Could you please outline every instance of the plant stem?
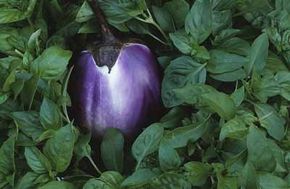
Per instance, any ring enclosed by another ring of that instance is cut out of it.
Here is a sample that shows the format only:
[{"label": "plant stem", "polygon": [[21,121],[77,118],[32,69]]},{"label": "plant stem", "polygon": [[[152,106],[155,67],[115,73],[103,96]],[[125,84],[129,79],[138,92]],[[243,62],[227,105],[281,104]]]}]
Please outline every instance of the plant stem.
[{"label": "plant stem", "polygon": [[98,22],[99,22],[101,29],[103,40],[104,43],[110,43],[118,41],[114,36],[111,31],[105,18],[102,11],[98,5],[98,4],[97,0],[90,0],[88,1],[96,17]]},{"label": "plant stem", "polygon": [[90,156],[86,156],[94,168],[98,173],[99,174],[101,175],[102,173],[96,165]]},{"label": "plant stem", "polygon": [[153,34],[149,33],[147,34],[149,35],[156,40],[165,45],[169,45],[167,43],[163,41]]}]

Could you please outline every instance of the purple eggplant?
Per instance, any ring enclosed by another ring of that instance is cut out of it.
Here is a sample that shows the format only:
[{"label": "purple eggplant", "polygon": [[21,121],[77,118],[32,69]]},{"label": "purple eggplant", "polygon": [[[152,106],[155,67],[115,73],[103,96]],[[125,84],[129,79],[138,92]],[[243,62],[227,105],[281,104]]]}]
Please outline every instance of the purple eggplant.
[{"label": "purple eggplant", "polygon": [[[92,53],[88,51],[82,51],[77,61],[75,61],[74,66],[69,83],[69,92],[72,103],[72,115],[77,124],[88,128],[97,134],[102,135],[107,128],[118,128],[124,135],[131,136],[137,133],[147,124],[160,114],[161,110],[160,90],[160,84],[161,80],[159,70],[157,64],[153,55],[148,47],[144,45],[136,43],[127,43],[120,48],[114,64],[110,66],[106,65],[100,66],[100,60]],[[103,56],[107,58],[110,54],[106,56],[98,50],[99,56]]]}]

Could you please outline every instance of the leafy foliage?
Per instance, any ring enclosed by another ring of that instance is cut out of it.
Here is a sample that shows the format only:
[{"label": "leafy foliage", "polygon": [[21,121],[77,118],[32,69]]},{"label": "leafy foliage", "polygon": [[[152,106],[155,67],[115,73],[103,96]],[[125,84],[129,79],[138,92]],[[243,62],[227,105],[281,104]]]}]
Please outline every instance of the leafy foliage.
[{"label": "leafy foliage", "polygon": [[290,76],[289,68],[290,62],[290,26],[289,22],[290,8],[288,0],[120,0],[97,0],[114,32],[126,36],[122,41],[128,41],[127,37],[141,38],[154,51],[164,72],[162,83],[162,101],[168,111],[159,121],[150,125],[132,141],[126,139],[118,130],[109,129],[103,137],[93,136],[69,118],[70,99],[66,91],[70,72],[69,61],[73,58],[73,53],[84,49],[92,41],[100,42],[100,28],[88,0],[69,1],[65,0],[26,0],[0,0],[0,188],[28,189],[33,188],[48,189],[52,188],[67,189],[81,188],[88,189],[102,188],[107,189],[192,189],[212,188],[225,189],[245,188],[254,189],[286,189],[290,187],[290,137],[289,126]]}]

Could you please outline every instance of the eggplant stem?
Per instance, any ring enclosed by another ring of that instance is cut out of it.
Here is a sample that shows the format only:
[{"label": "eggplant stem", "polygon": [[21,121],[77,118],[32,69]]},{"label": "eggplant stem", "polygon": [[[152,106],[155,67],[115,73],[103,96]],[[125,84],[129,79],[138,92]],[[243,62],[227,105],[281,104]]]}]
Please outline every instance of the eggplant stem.
[{"label": "eggplant stem", "polygon": [[115,37],[111,31],[103,13],[101,9],[98,4],[97,0],[90,0],[88,1],[96,17],[98,22],[99,22],[101,29],[103,40],[104,43],[110,43],[118,41]]}]

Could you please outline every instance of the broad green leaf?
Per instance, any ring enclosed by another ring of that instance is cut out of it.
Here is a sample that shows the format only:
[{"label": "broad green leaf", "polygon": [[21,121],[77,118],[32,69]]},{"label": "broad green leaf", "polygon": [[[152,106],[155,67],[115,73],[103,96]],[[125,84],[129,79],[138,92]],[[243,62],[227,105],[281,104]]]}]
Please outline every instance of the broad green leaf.
[{"label": "broad green leaf", "polygon": [[[221,41],[219,42],[222,43],[218,45],[218,49],[220,49],[229,53],[236,54],[236,55],[245,56],[245,57],[249,55],[251,48],[249,42],[243,39],[236,37],[234,37],[227,40],[225,39],[216,39]],[[231,31],[235,34],[239,33],[241,31]],[[225,38],[228,37],[232,37],[230,36],[220,36]],[[226,35],[225,33],[224,35]],[[228,35],[230,35],[229,33]]]},{"label": "broad green leaf", "polygon": [[219,74],[210,74],[210,77],[216,80],[226,82],[231,82],[241,80],[245,78],[246,76],[245,71],[242,69],[238,69],[233,71],[232,71]]},{"label": "broad green leaf", "polygon": [[167,172],[154,179],[153,180],[152,185],[151,183],[151,188],[166,189],[191,189],[191,184],[185,180],[184,176],[180,174],[175,173]]},{"label": "broad green leaf", "polygon": [[139,165],[143,159],[148,155],[154,152],[158,149],[160,141],[163,135],[164,130],[162,126],[159,124],[152,124],[152,125],[148,127],[139,135],[135,141],[132,146],[132,152],[133,156],[137,161]]},{"label": "broad green leaf", "polygon": [[0,94],[0,104],[5,103],[5,102],[8,98],[9,96],[6,94]]},{"label": "broad green leaf", "polygon": [[94,178],[93,178],[89,180],[84,184],[83,189],[94,189],[98,188],[105,189],[111,189],[113,188],[109,186],[111,185],[106,184],[104,181]]},{"label": "broad green leaf", "polygon": [[175,25],[177,28],[180,28],[185,25],[184,24],[186,17],[186,16],[189,11],[189,4],[184,0],[172,0],[165,3],[164,6],[169,12],[171,14],[174,21]]},{"label": "broad green leaf", "polygon": [[213,11],[212,14],[213,18],[212,19],[212,25],[213,35],[214,35],[218,33],[224,29],[229,28],[232,24],[232,15],[230,10],[225,10],[221,11]]},{"label": "broad green leaf", "polygon": [[22,102],[28,110],[30,110],[32,105],[37,88],[39,80],[40,79],[36,76],[31,76],[31,78],[24,83],[23,90],[21,92],[21,100]]},{"label": "broad green leaf", "polygon": [[105,14],[107,18],[109,23],[114,25],[123,23],[141,14],[147,9],[146,5],[147,4],[142,1],[144,0],[134,1],[122,1],[108,0],[106,1],[102,1],[101,0],[100,5]]},{"label": "broad green leaf", "polygon": [[79,22],[85,22],[89,20],[94,17],[94,14],[90,6],[87,1],[84,1],[84,2],[78,12],[76,17],[76,21]]},{"label": "broad green leaf", "polygon": [[281,178],[269,173],[259,174],[259,184],[261,188],[262,189],[288,189],[289,187],[289,186],[286,181],[285,181],[282,179]]},{"label": "broad green leaf", "polygon": [[200,44],[202,43],[208,38],[212,31],[212,10],[211,1],[209,0],[196,0],[193,5],[189,13],[187,14],[185,22],[185,28],[186,32],[191,34],[196,41],[196,42]]},{"label": "broad green leaf", "polygon": [[26,161],[30,168],[36,173],[41,174],[46,173],[51,171],[51,167],[50,163],[47,158],[43,155],[41,151],[35,147],[26,147],[25,150],[24,154],[26,159]]},{"label": "broad green leaf", "polygon": [[167,32],[171,32],[175,30],[174,22],[172,17],[167,9],[163,7],[152,6],[152,10],[157,22],[162,29]]},{"label": "broad green leaf", "polygon": [[119,187],[121,183],[122,183],[124,179],[122,175],[118,172],[114,171],[105,171],[107,172],[103,172],[99,178],[101,180],[108,184],[114,188]]},{"label": "broad green leaf", "polygon": [[40,121],[43,127],[47,129],[53,129],[60,128],[61,126],[61,118],[60,116],[61,114],[58,107],[54,102],[49,99],[45,97],[44,96],[40,109]]},{"label": "broad green leaf", "polygon": [[36,50],[37,54],[40,49],[40,36],[42,31],[40,30],[42,29],[39,29],[37,30],[31,34],[31,35],[27,43],[29,51],[31,52],[35,52],[33,51]]},{"label": "broad green leaf", "polygon": [[211,166],[208,164],[200,162],[192,161],[193,162],[189,162],[184,165],[185,172],[185,176],[192,186],[203,186],[206,182],[212,170]]},{"label": "broad green leaf", "polygon": [[180,30],[169,34],[170,38],[174,44],[177,49],[184,54],[191,54],[193,48],[194,42],[190,36],[183,30]]},{"label": "broad green leaf", "polygon": [[228,120],[234,117],[236,109],[233,100],[227,95],[225,93],[219,92],[211,86],[202,84],[195,84],[193,85],[186,85],[185,87],[178,89],[174,89],[170,95],[171,97],[171,102],[166,106],[171,107],[176,106],[182,104],[186,104],[197,105],[201,107],[205,108],[220,115],[223,118]]},{"label": "broad green leaf", "polygon": [[46,80],[58,79],[64,72],[68,64],[68,62],[72,55],[72,52],[61,48],[56,46],[52,46],[46,49],[45,49],[43,53],[36,59],[34,61],[31,67],[32,72],[42,78]]},{"label": "broad green leaf", "polygon": [[254,166],[250,162],[246,162],[246,163],[241,172],[240,179],[241,180],[241,184],[243,187],[256,189],[258,188],[257,184],[258,186],[257,174]]},{"label": "broad green leaf", "polygon": [[39,121],[39,116],[37,112],[34,112],[25,111],[21,112],[12,112],[11,115],[15,122],[18,126],[21,131],[26,135],[30,137],[35,141],[41,135],[44,130],[41,125]]},{"label": "broad green leaf", "polygon": [[3,142],[0,148],[0,188],[14,188],[15,176],[16,172],[15,163],[15,137],[16,136],[12,135],[7,140]]},{"label": "broad green leaf", "polygon": [[256,127],[252,125],[249,129],[249,133],[247,137],[248,158],[248,161],[252,163],[258,172],[259,171],[272,171],[275,169],[276,163],[273,155],[267,143],[268,143],[264,133]]},{"label": "broad green leaf", "polygon": [[55,135],[47,141],[43,149],[44,154],[49,160],[52,166],[53,170],[58,171],[56,172],[61,172],[65,171],[70,164],[72,158],[74,146],[74,144],[77,139],[77,137],[75,129],[70,125],[68,125],[63,127],[56,131]]},{"label": "broad green leaf", "polygon": [[280,95],[284,98],[289,101],[290,99],[290,73],[287,71],[282,71],[278,72],[274,77],[276,79],[274,80],[278,82],[280,89]]},{"label": "broad green leaf", "polygon": [[121,185],[123,187],[138,186],[136,187],[141,186],[150,183],[153,179],[154,178],[158,176],[158,174],[150,169],[138,169],[131,175],[124,180]]},{"label": "broad green leaf", "polygon": [[269,97],[273,97],[274,96],[279,95],[280,91],[281,91],[280,88],[278,81],[273,77],[275,76],[269,73],[265,73],[262,77],[255,74],[254,75],[251,81],[251,88],[253,92],[253,95],[261,101],[261,102],[266,103]]},{"label": "broad green leaf", "polygon": [[182,56],[172,61],[170,65],[166,68],[165,73],[165,75],[162,84],[162,99],[165,106],[170,107],[171,102],[170,101],[172,100],[171,95],[172,89],[184,87],[187,84],[204,83],[206,79],[206,75],[205,64],[200,64],[194,60],[190,57],[186,56]]},{"label": "broad green leaf", "polygon": [[195,142],[200,138],[201,138],[206,131],[207,131],[208,125],[208,120],[205,120],[201,122],[194,125],[179,127],[169,132],[165,133],[165,134],[162,140],[163,145],[167,145],[172,147],[173,148],[179,148],[184,147],[190,142]]},{"label": "broad green leaf", "polygon": [[20,180],[16,186],[16,189],[31,189],[36,187],[36,183],[34,183],[37,178],[38,178],[39,174],[32,172],[27,172]]},{"label": "broad green leaf", "polygon": [[245,97],[245,87],[243,86],[237,89],[231,94],[231,98],[232,98],[236,105],[236,107],[240,106],[243,101],[244,101]]},{"label": "broad green leaf", "polygon": [[180,107],[174,107],[166,114],[160,119],[160,122],[164,128],[174,128],[181,124],[182,119],[183,119],[186,114],[186,111]]},{"label": "broad green leaf", "polygon": [[113,128],[109,128],[105,133],[101,145],[101,155],[103,162],[108,170],[113,170],[117,171],[122,172],[123,168],[124,154],[123,150],[124,146],[124,138],[122,134],[119,130]]},{"label": "broad green leaf", "polygon": [[41,189],[57,189],[55,188],[60,189],[76,189],[74,185],[71,183],[64,181],[52,181],[38,188]]},{"label": "broad green leaf", "polygon": [[254,70],[256,72],[260,73],[264,68],[266,64],[266,60],[268,56],[268,51],[269,43],[268,39],[267,34],[263,33],[258,37],[256,38],[251,47],[251,48],[249,56],[249,61],[245,66],[246,71],[248,75]]},{"label": "broad green leaf", "polygon": [[227,122],[223,125],[222,126],[219,137],[220,140],[224,140],[226,138],[240,139],[246,136],[248,129],[246,126],[245,122],[238,117],[235,117]]},{"label": "broad green leaf", "polygon": [[27,1],[23,1],[19,3],[21,4],[17,6],[24,6],[27,8],[24,11],[16,8],[10,7],[1,7],[0,10],[0,24],[10,23],[13,22],[20,21],[30,16],[31,15],[34,8],[37,2],[37,0],[31,0]]},{"label": "broad green leaf", "polygon": [[270,136],[271,136],[277,140],[282,140],[284,136],[284,130],[285,132],[284,126],[286,122],[284,118],[281,117],[273,107],[267,104],[255,104],[255,110],[258,116],[261,126],[265,128]]},{"label": "broad green leaf", "polygon": [[82,158],[91,156],[91,154],[92,150],[90,145],[89,143],[91,139],[91,134],[89,133],[90,134],[82,135],[83,134],[79,135],[79,136],[74,148],[75,155],[77,156],[77,160],[81,160]]},{"label": "broad green leaf", "polygon": [[228,120],[232,118],[235,114],[236,109],[233,101],[229,96],[224,93],[219,92],[215,91],[211,91],[213,92],[206,93],[201,95],[200,98],[199,103],[201,106],[205,106],[208,109],[213,112],[215,112],[222,118]]},{"label": "broad green leaf", "polygon": [[223,176],[219,175],[221,176],[218,176],[218,180],[217,189],[238,189],[238,182],[237,177]]},{"label": "broad green leaf", "polygon": [[123,178],[118,172],[108,171],[106,172],[104,172],[98,179],[94,178],[87,181],[83,187],[83,189],[94,189],[98,188],[107,189],[115,189],[119,188],[119,187],[123,180]]},{"label": "broad green leaf", "polygon": [[160,168],[165,171],[172,170],[177,170],[181,164],[182,163],[181,158],[180,158],[178,153],[177,152],[173,147],[168,145],[169,144],[162,143],[162,139],[161,142],[158,153],[159,162],[160,166]]},{"label": "broad green leaf", "polygon": [[238,69],[245,65],[247,61],[245,57],[230,53],[220,50],[211,50],[210,53],[211,58],[206,68],[207,68],[207,72],[208,71],[215,74],[228,72],[237,70]]}]

